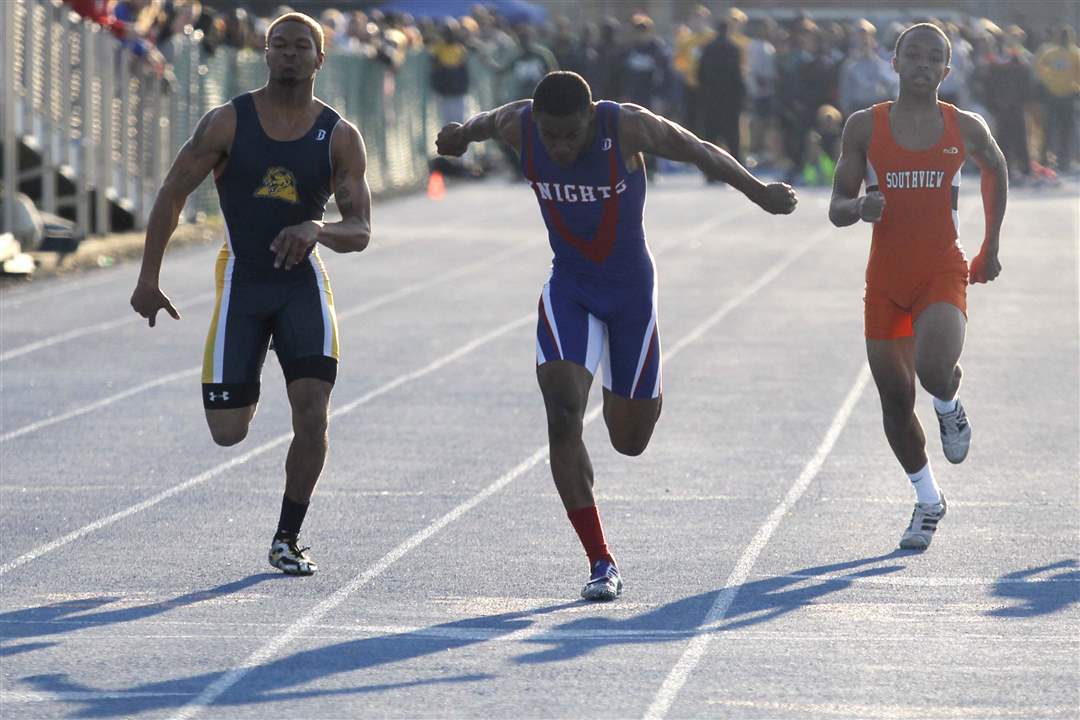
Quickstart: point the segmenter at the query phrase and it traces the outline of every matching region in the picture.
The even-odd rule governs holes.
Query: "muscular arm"
[[[342,221],[330,223],[318,222],[319,230],[316,241],[337,252],[358,252],[367,248],[371,233],[371,193],[366,177],[366,150],[361,134],[355,126],[343,120],[333,132],[331,151],[334,166],[333,179],[336,203],[342,217]]]
[[[235,111],[230,103],[210,110],[199,122],[192,136],[179,151],[157,195],[148,219],[145,246],[138,283],[157,287],[164,253],[188,196],[196,189],[212,170],[225,160],[231,147],[236,125]]]
[[[981,192],[983,201],[985,222],[984,239],[980,253],[971,263],[970,282],[986,282],[994,279],[1001,271],[998,255],[1000,240],[1000,232],[1004,217],[1008,192],[1008,181],[1007,164],[1002,152],[990,132],[985,120],[977,113],[959,112],[958,119],[967,153],[980,168],[981,180]]]
[[[833,187],[829,210],[829,219],[837,227],[849,226],[863,219],[860,207],[864,200],[859,194],[865,173],[867,160],[866,154],[869,143],[872,118],[869,112],[864,110],[852,114],[848,119],[843,130],[841,144],[841,151],[835,171]]]
[[[180,315],[159,287],[160,270],[166,247],[175,228],[187,198],[215,167],[219,167],[226,158],[231,147],[236,125],[235,109],[230,104],[213,109],[201,119],[192,136],[179,152],[156,198],[148,220],[145,245],[139,277],[130,302],[136,312],[149,320],[150,327],[155,327],[157,311],[164,310],[175,319],[180,319]]]
[[[366,248],[370,239],[371,192],[366,179],[366,150],[358,129],[343,119],[335,128],[331,136],[332,180],[336,202],[343,219],[337,222],[313,220],[282,228],[268,246],[274,257],[274,267],[290,271],[305,259],[310,248],[319,242],[337,253],[360,252]]]
[[[436,141],[438,152],[443,155],[458,156],[463,155],[469,144],[494,139],[509,145],[520,152],[520,125],[521,111],[532,101],[526,100],[519,100],[476,115],[467,120],[464,124],[452,123],[442,129]]]
[[[702,140],[688,130],[666,118],[634,104],[622,104],[619,116],[619,140],[625,156],[632,156],[639,152],[649,153],[675,161],[691,163],[697,167],[710,179],[722,181],[736,188],[757,204],[764,196],[767,186],[756,178],[727,152],[714,144]]]

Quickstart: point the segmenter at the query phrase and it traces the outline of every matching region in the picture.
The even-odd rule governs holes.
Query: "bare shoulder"
[[[669,125],[674,128],[674,125],[645,107],[632,103],[620,103],[618,114],[618,132],[620,144],[625,155],[631,156],[638,152],[645,150],[656,150],[658,145],[663,145],[663,141],[668,135]]]
[[[343,116],[340,116],[332,132],[332,143],[336,146],[350,146],[358,145],[363,146],[363,141],[362,134],[357,126]]]
[[[873,127],[873,113],[871,107],[854,112],[850,115],[845,123],[843,130],[843,137],[845,144],[852,143],[857,146],[864,147],[868,145],[871,138]]]
[[[525,108],[531,106],[531,100],[518,100],[499,107],[494,110],[494,122],[497,139],[516,148],[520,145],[521,119]]]
[[[211,109],[205,114],[196,127],[191,139],[193,149],[221,150],[226,152],[231,146],[235,134],[237,119],[235,107],[229,102]]]
[[[979,113],[957,109],[956,116],[958,126],[965,141],[971,149],[984,147],[988,142],[990,134],[989,126],[985,120]]]
[[[618,116],[619,122],[620,134],[625,136],[628,131],[631,135],[645,131],[659,121],[661,118],[645,107],[632,103],[620,103]]]

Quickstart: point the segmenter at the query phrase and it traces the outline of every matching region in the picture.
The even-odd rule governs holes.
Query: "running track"
[[[952,467],[941,456],[929,398],[920,392],[918,409],[930,436],[931,458],[951,507],[928,553],[895,552],[913,496],[885,442],[861,337],[861,291],[869,228],[831,228],[823,192],[804,191],[794,217],[768,217],[735,193],[679,176],[651,187],[646,223],[660,273],[665,409],[651,446],[641,458],[618,457],[607,445],[595,392],[587,429],[605,525],[628,586],[620,601],[600,606],[575,601],[587,567],[549,479],[543,411],[533,373],[535,308],[550,256],[531,193],[501,181],[452,187],[441,204],[416,196],[376,204],[373,246],[360,256],[324,254],[335,290],[344,356],[334,397],[330,457],[303,533],[322,569],[313,579],[286,578],[266,565],[265,552],[277,518],[289,424],[279,367],[269,359],[258,417],[246,442],[228,450],[212,445],[202,417],[197,370],[211,306],[213,247],[177,251],[166,259],[163,285],[184,317],[149,329],[127,306],[138,264],[4,289],[0,302],[0,712],[4,718],[691,717],[772,718],[1080,718],[1080,456],[1077,187],[1013,193],[1003,235],[1003,277],[971,291],[964,399],[976,434],[968,462]],[[969,252],[982,232],[977,183],[969,178],[960,205]]]

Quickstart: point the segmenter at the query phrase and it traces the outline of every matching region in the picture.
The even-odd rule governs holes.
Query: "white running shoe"
[[[958,398],[955,409],[948,413],[937,413],[943,450],[947,460],[955,464],[961,463],[967,456],[971,440],[971,427],[963,407]]]
[[[298,547],[297,538],[292,539],[275,539],[272,543],[269,553],[269,563],[273,566],[288,574],[305,576],[315,574],[318,565],[306,553],[309,547]]]
[[[909,526],[904,533],[899,544],[900,549],[916,549],[920,550],[928,548],[931,542],[939,521],[946,515],[947,505],[943,492],[939,503],[916,503],[914,509]]]

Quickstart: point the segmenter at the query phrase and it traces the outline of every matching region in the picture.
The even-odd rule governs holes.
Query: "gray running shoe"
[[[273,566],[288,574],[305,576],[315,574],[318,565],[306,553],[309,547],[298,547],[297,538],[292,539],[275,539],[272,543],[269,553],[269,563]]]
[[[939,521],[946,515],[947,505],[944,494],[942,492],[940,503],[916,503],[914,509],[909,526],[904,533],[899,544],[900,549],[916,549],[920,550],[928,548],[931,542]]]
[[[963,407],[958,398],[956,408],[950,413],[937,413],[943,450],[947,460],[955,464],[961,463],[967,456],[971,440],[971,427]]]
[[[606,559],[601,559],[594,564],[590,578],[583,588],[581,593],[582,599],[594,601],[612,601],[621,593],[623,585],[616,564]]]

